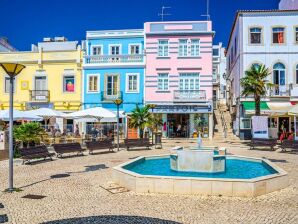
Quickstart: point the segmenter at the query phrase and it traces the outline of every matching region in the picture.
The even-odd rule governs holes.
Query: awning
[[[272,116],[277,115],[286,115],[293,105],[289,102],[261,102],[260,106],[261,108],[261,114],[267,114]],[[255,102],[251,102],[242,102],[246,114],[255,114]]]
[[[244,101],[246,102],[242,102],[242,104],[246,114],[255,114],[255,102],[249,101]],[[262,114],[267,114],[270,109],[268,106],[267,102],[260,102],[261,115]]]

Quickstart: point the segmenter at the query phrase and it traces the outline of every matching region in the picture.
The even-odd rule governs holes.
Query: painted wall
[[[298,9],[298,0],[281,0],[279,4],[279,9],[282,10],[291,10]]]
[[[200,90],[205,90],[207,99],[212,100],[212,45],[211,22],[200,22],[197,21],[193,22],[167,22],[145,23],[146,47],[146,68],[145,91],[145,102],[173,102],[173,90],[179,90],[179,73],[200,73]],[[199,57],[179,57],[178,52],[179,39],[200,39],[200,53]],[[169,73],[169,91],[158,91],[157,87],[158,79],[158,73]],[[158,56],[158,41],[165,39],[169,40],[169,57],[162,58]]]

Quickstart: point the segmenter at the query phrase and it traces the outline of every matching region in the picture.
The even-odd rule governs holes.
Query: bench
[[[52,144],[52,148],[53,147],[55,152],[57,153],[57,157],[63,158],[62,157],[65,152],[66,153],[77,153],[77,155],[83,155],[83,152],[84,150],[79,143],[75,142],[76,143],[66,143]]]
[[[298,148],[298,143],[297,141],[284,139],[281,143],[281,147],[282,151],[286,151],[286,149],[297,150]]]
[[[124,144],[128,151],[131,149],[129,148],[147,148],[149,150],[152,145],[151,143],[150,145],[150,141],[149,138],[145,138],[141,139],[126,139],[124,140]]]
[[[254,149],[254,147],[259,146],[264,147],[268,146],[273,152],[274,148],[274,147],[277,143],[277,139],[253,139],[251,140],[250,149]]]
[[[45,145],[39,145],[41,146],[37,146],[28,148],[22,148],[20,149],[21,159],[23,159],[23,163],[24,165],[26,161],[30,163],[30,160],[34,159],[38,159],[42,158],[45,160],[48,156],[52,161],[52,156],[56,155],[54,154],[56,153],[50,153]]]
[[[85,143],[88,150],[89,150],[89,154],[93,154],[93,151],[98,150],[103,150],[108,149],[109,151],[113,151],[114,147],[113,140],[109,139],[101,141],[86,141]]]

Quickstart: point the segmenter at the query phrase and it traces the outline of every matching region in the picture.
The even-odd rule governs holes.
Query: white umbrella
[[[48,108],[40,108],[38,109],[29,111],[33,114],[44,118],[44,119],[57,118],[61,118],[65,117],[66,114],[62,112],[58,111]]]
[[[116,113],[118,112],[112,111],[115,115],[115,117],[111,118],[104,118],[100,119],[100,122],[103,123],[116,123],[117,121],[117,115]],[[94,122],[98,122],[98,119],[96,118],[75,118],[76,122],[88,122],[92,123]],[[125,118],[126,116],[124,111],[119,111],[119,118]]]
[[[33,114],[28,111],[21,111],[14,109],[13,112],[13,120],[19,120],[36,121],[42,121],[43,119],[43,118]],[[9,119],[9,110],[2,110],[4,111],[0,111],[0,120],[8,121]]]
[[[117,116],[113,112],[107,109],[100,107],[93,107],[95,108],[91,108],[75,112],[68,114],[67,113],[67,117],[75,119],[84,118],[95,118],[99,120],[103,118],[114,118]]]

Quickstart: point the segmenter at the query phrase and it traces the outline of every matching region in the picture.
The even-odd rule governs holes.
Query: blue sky
[[[166,17],[166,20],[206,20],[201,15],[206,13],[206,0],[0,0],[1,5],[0,10],[0,36],[6,36],[15,47],[20,50],[30,50],[31,45],[41,41],[43,37],[65,36],[70,40],[83,40],[87,30],[121,29],[142,28],[145,21],[159,21],[158,13],[161,11],[161,6],[172,6],[167,12],[173,15]],[[223,42],[226,46],[236,11],[242,9],[277,9],[279,0],[210,0],[210,13],[213,24],[213,28],[216,32],[214,43]]]

